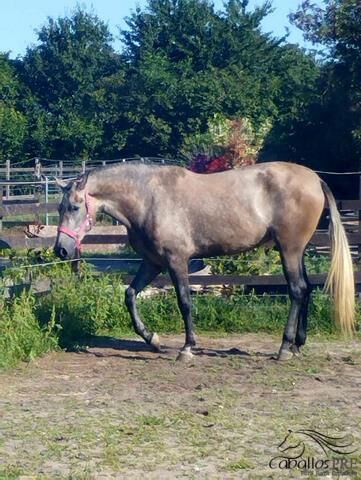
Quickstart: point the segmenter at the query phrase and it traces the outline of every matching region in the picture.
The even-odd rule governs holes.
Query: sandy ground
[[[183,336],[163,336],[164,351],[160,354],[153,353],[140,341],[97,338],[86,353],[54,353],[13,370],[0,373],[0,479],[198,479],[361,478],[361,343],[311,339],[302,356],[287,363],[275,362],[272,357],[279,347],[279,339],[270,335],[249,335],[221,338],[199,337],[199,347],[192,363],[184,364],[175,361],[177,350],[182,344]],[[351,438],[354,452],[345,457],[354,461],[353,472],[340,476],[314,470],[270,468],[269,461],[281,453],[278,447],[290,429],[295,432],[301,429],[314,429],[328,436]],[[304,436],[299,442],[307,446],[302,458],[327,458],[321,447]],[[330,457],[339,456],[328,451]]]

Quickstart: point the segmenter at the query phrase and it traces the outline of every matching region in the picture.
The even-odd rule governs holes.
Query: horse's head
[[[358,449],[352,449],[353,439],[352,435],[347,435],[334,437],[328,436],[315,430],[309,429],[301,429],[295,431],[289,430],[283,441],[278,445],[278,449],[285,458],[298,458],[304,454],[306,448],[305,441],[309,445],[317,446],[321,448],[323,452],[327,455],[331,452],[346,455],[353,453]]]
[[[95,220],[95,211],[94,202],[86,188],[84,180],[81,176],[78,180],[67,182],[57,179],[56,182],[63,192],[63,197],[59,207],[59,220],[58,233],[54,249],[56,255],[63,259],[72,259],[76,257],[80,250],[81,242],[86,233],[90,230]]]
[[[305,449],[304,442],[299,438],[298,431],[295,432],[289,429],[287,434],[282,442],[278,446],[278,450],[287,457],[292,458],[297,458],[302,455]]]

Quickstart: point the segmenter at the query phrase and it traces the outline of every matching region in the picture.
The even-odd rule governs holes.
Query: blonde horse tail
[[[334,196],[326,183],[321,180],[321,185],[325,196],[327,200],[330,212],[330,221],[329,232],[331,244],[331,266],[325,283],[324,290],[332,295],[334,302],[335,321],[340,327],[342,332],[350,337],[355,329],[355,290],[352,259],[346,235],[336,203]]]

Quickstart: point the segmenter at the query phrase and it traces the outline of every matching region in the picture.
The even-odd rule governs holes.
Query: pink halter
[[[81,249],[81,243],[83,238],[87,232],[89,232],[92,227],[95,223],[94,216],[95,218],[95,213],[92,205],[90,199],[90,195],[85,191],[85,196],[86,216],[79,228],[78,232],[75,231],[65,226],[59,226],[57,230],[59,233],[63,233],[74,239],[76,243],[76,247],[79,252]]]

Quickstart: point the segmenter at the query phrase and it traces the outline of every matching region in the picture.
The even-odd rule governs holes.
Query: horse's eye
[[[81,208],[77,205],[69,205],[69,210],[72,211],[77,211]]]

